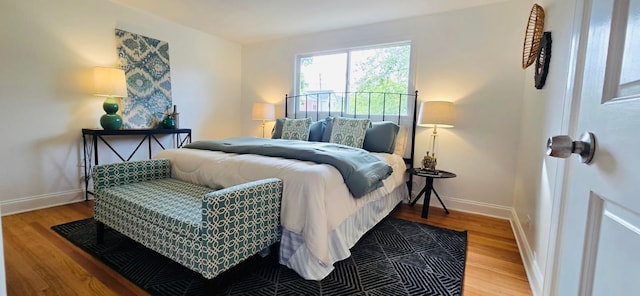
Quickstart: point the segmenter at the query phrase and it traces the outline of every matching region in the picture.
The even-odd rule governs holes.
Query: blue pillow
[[[393,122],[385,121],[381,122],[373,122],[372,127],[367,129],[364,140],[363,146],[362,148],[366,150],[371,152],[394,153],[396,139],[400,126],[399,126]]]
[[[324,120],[325,122],[325,126],[321,139],[322,142],[329,142],[330,140],[331,134],[333,127],[333,121],[334,117],[328,117]]]
[[[326,120],[321,120],[315,122],[310,125],[309,130],[309,136],[308,141],[314,141],[319,142],[323,139],[323,135],[325,128],[326,124]],[[278,118],[276,122],[272,131],[272,139],[278,139],[282,138],[282,131],[285,119],[286,118]]]
[[[280,139],[282,136],[282,131],[285,119],[286,118],[279,118],[277,119],[272,131],[272,139]]]
[[[308,141],[320,142],[322,139],[323,133],[325,129],[326,124],[325,120],[321,120],[315,122],[310,125],[309,130],[309,136]]]

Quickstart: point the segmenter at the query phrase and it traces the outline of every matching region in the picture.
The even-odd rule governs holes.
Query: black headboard
[[[305,118],[310,117],[316,121],[329,116],[334,116],[358,118],[368,118],[374,121],[390,121],[409,128],[407,137],[410,142],[410,156],[404,158],[406,164],[412,169],[414,164],[415,138],[417,119],[418,90],[413,93],[406,94],[400,93],[374,92],[316,92],[299,95],[285,95],[285,117],[292,118]],[[408,183],[409,192],[411,192],[412,175],[408,174],[410,179]],[[300,102],[304,102],[302,109]]]

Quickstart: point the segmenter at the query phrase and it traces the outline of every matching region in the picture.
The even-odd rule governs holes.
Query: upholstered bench
[[[94,217],[98,225],[98,243],[103,242],[104,224],[149,248],[201,274],[208,279],[212,279],[221,273],[280,240],[280,202],[282,191],[282,181],[278,179],[266,179],[217,190],[171,178],[171,165],[168,159],[157,159],[100,165],[94,166],[93,175],[95,194]]]

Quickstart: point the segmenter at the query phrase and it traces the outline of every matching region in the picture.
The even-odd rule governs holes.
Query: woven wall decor
[[[534,63],[538,54],[541,39],[543,35],[544,29],[544,11],[542,7],[538,4],[534,4],[531,10],[528,21],[525,34],[524,40],[522,62],[522,68],[525,69]]]

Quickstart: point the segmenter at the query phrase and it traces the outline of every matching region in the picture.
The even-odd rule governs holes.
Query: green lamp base
[[[115,113],[119,110],[117,99],[114,97],[107,97],[103,104],[103,109],[106,113],[100,119],[100,123],[104,130],[119,130],[122,125],[122,117]]]
[[[103,129],[106,130],[118,130],[121,128],[122,124],[122,119],[119,115],[115,114],[103,114],[100,119],[100,123]]]

